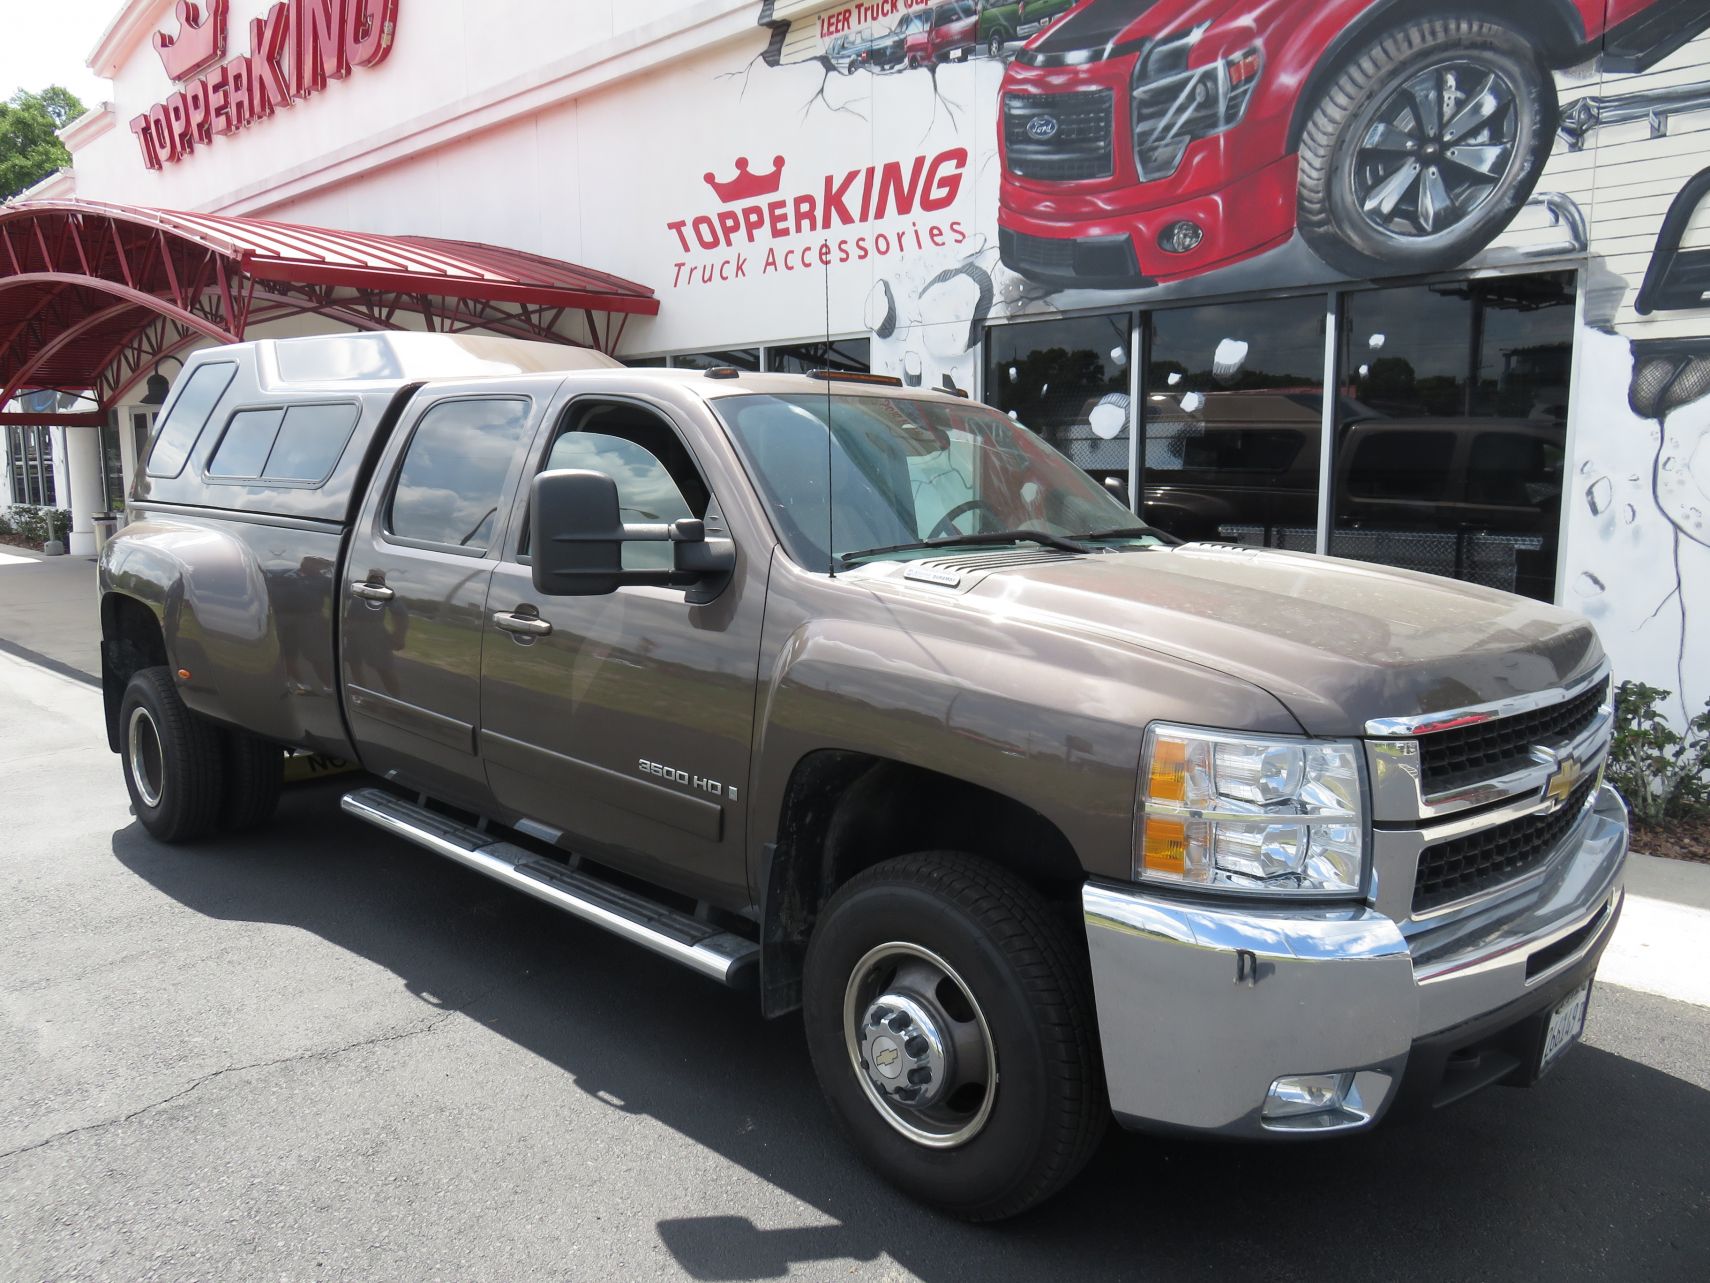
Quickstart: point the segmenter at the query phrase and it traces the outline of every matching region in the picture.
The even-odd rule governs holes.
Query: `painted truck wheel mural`
[[[1619,672],[1674,691],[1677,722],[1702,710],[1709,691],[1710,524],[1710,0],[1068,0],[775,0],[756,6],[765,46],[738,76],[800,119],[756,118],[743,147],[828,158],[782,192],[792,212],[855,159],[904,169],[957,150],[933,219],[952,235],[917,249],[912,233],[815,279],[829,333],[866,332],[872,368],[921,385],[967,387],[1006,407],[1107,485],[1137,480],[1148,519],[1191,499],[1210,512],[1189,534],[1313,548],[1317,506],[1325,305],[1338,314],[1330,551],[1554,598],[1596,619]],[[1394,459],[1393,493],[1367,503],[1352,480],[1365,443]],[[899,230],[877,201],[850,223],[855,236]],[[1470,323],[1470,357],[1456,365],[1447,352]],[[1431,440],[1458,442],[1440,466],[1429,457]]]
[[[1028,2],[891,0],[833,6],[814,0],[775,0],[762,6],[761,22],[772,29],[769,63],[817,59],[835,73],[911,71],[975,57],[1009,60],[998,89],[1000,184],[997,236],[1003,266],[1049,289],[1135,290],[1205,275],[1272,250],[1298,234],[1324,264],[1351,278],[1446,271],[1471,261],[1505,231],[1534,193],[1562,121],[1553,73],[1602,55],[1605,70],[1642,73],[1710,26],[1710,8],[1700,0],[1497,0],[1472,17],[1460,6],[1416,0],[1039,0]],[[1545,206],[1552,223],[1564,222],[1560,206]]]

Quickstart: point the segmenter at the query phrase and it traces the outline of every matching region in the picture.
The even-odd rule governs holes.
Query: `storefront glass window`
[[[1367,291],[1349,295],[1344,305],[1334,507],[1329,549],[1333,554],[1444,575],[1548,600],[1553,597],[1573,319],[1573,277],[1567,272]]]
[[[703,370],[720,367],[729,367],[749,371],[758,371],[760,367],[758,347],[675,355],[670,358],[671,367]]]
[[[989,330],[985,401],[1029,427],[1099,481],[1125,482],[1128,464],[1130,312],[999,326]]]
[[[865,337],[786,346],[769,346],[765,353],[767,369],[772,372],[803,373],[823,369],[864,373],[870,371],[870,340]]]
[[[1163,310],[1148,314],[1149,342],[1143,401],[1142,485],[1146,521],[1183,538],[1246,542],[1311,551],[1315,547],[1323,385],[1325,299],[1320,296],[1303,297]]]

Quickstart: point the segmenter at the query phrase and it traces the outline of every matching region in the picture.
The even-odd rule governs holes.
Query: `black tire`
[[[1001,34],[995,33],[989,38],[988,47],[989,56],[994,59],[1001,59],[1006,43],[1005,39]]]
[[[922,65],[922,61],[918,55],[914,54],[908,54],[906,61],[906,65],[908,69],[919,69]]]
[[[120,755],[125,781],[137,819],[152,836],[167,843],[191,842],[212,832],[219,817],[226,775],[221,732],[184,707],[167,667],[152,667],[140,670],[130,679],[120,703],[119,730]]]
[[[1050,1197],[1077,1174],[1104,1135],[1109,1115],[1095,1035],[1096,1021],[1087,962],[1066,924],[1029,885],[1000,867],[961,853],[929,852],[892,859],[861,873],[840,888],[826,905],[809,943],[804,976],[804,1024],[817,1077],[843,1133],[867,1163],[914,1198],[969,1220],[992,1221],[1015,1215]],[[922,948],[944,961],[974,1000],[973,1019],[983,1018],[993,1056],[989,1111],[965,1139],[937,1148],[903,1133],[867,1083],[844,1012],[866,960],[893,943]]]
[[[1526,37],[1502,24],[1471,17],[1435,17],[1406,21],[1377,38],[1349,61],[1328,85],[1306,122],[1299,149],[1297,222],[1304,240],[1325,263],[1351,276],[1400,275],[1450,269],[1474,257],[1502,232],[1531,195],[1550,152],[1558,112],[1553,78]],[[1431,74],[1444,92],[1452,75],[1460,96],[1439,126],[1431,126],[1432,107],[1415,114],[1402,101],[1410,82]],[[1463,129],[1456,143],[1448,129],[1487,86],[1505,105],[1480,129]],[[1383,192],[1386,177],[1414,187],[1391,203]],[[1366,213],[1367,200],[1392,204],[1389,212]],[[1470,157],[1499,172],[1486,174],[1463,162]],[[1461,75],[1493,78],[1471,85],[1458,84]],[[1417,146],[1409,152],[1404,141],[1410,134]]]
[[[257,736],[239,731],[226,731],[225,785],[218,821],[221,830],[240,832],[258,827],[272,818],[280,796],[283,776],[283,756],[279,747]]]

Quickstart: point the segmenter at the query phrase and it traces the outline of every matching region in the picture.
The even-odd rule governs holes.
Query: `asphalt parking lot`
[[[1490,1091],[1427,1121],[1340,1143],[1245,1148],[1114,1135],[1066,1197],[996,1229],[967,1227],[918,1208],[867,1174],[834,1136],[794,1020],[763,1023],[747,1000],[340,815],[337,781],[295,788],[263,837],[184,848],[156,845],[134,824],[90,684],[0,653],[0,1279],[975,1279],[1110,1278],[1710,1278],[1710,1007],[1600,982],[1586,1039],[1535,1091]]]

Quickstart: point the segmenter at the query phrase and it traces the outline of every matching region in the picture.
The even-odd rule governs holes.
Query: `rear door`
[[[688,893],[726,904],[746,902],[746,795],[769,540],[731,525],[738,551],[737,572],[710,604],[691,605],[682,589],[626,586],[607,596],[552,597],[534,591],[528,557],[525,483],[505,555],[494,572],[487,600],[487,635],[483,652],[481,749],[494,795],[508,811],[561,833],[564,844]],[[583,393],[550,412],[528,471],[582,467],[614,477],[625,522],[664,522],[703,516],[710,533],[724,528],[727,518],[717,495],[737,483],[695,455],[683,426],[687,409],[636,396]],[[665,569],[671,564],[669,544],[626,544],[626,569]]]
[[[340,659],[348,716],[365,767],[436,796],[485,810],[485,776],[478,757],[480,659],[487,588],[534,429],[555,382],[530,381],[498,391],[493,384],[441,385],[412,408],[380,463],[352,540],[341,587]]]

